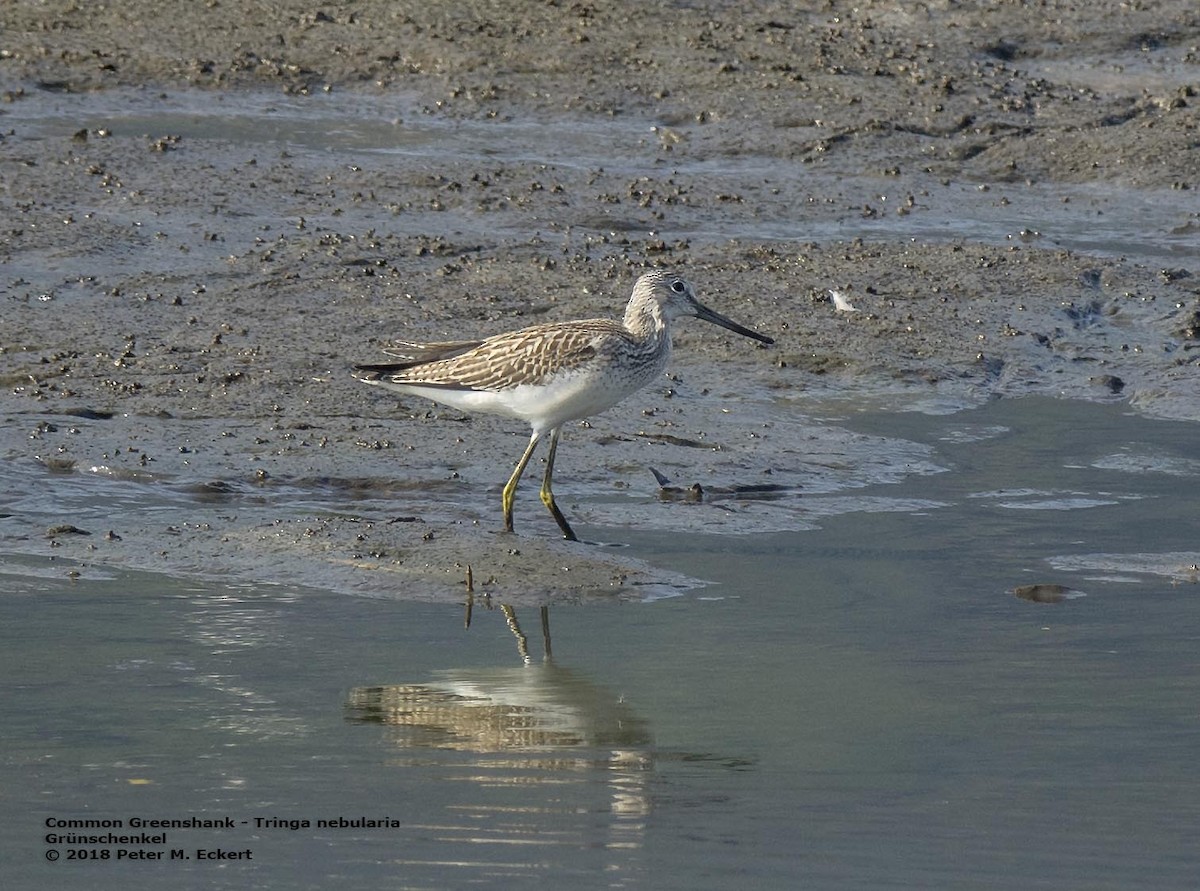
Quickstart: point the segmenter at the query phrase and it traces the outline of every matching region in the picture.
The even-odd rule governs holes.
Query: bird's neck
[[[623,324],[626,329],[640,340],[657,340],[667,336],[667,327],[666,320],[659,305],[652,301],[631,301],[626,310],[624,317]]]

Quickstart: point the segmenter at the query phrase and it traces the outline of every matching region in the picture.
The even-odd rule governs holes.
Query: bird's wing
[[[411,360],[397,363],[357,366],[356,370],[370,374],[369,380],[452,389],[502,390],[523,384],[536,384],[555,373],[577,367],[604,351],[606,343],[613,337],[629,337],[618,323],[605,320],[590,320],[565,323],[550,323],[496,336],[480,342],[456,342],[452,344],[425,344],[408,346],[448,348],[443,357],[423,362]]]

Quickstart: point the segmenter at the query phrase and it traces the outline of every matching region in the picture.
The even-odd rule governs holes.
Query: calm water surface
[[[5,888],[576,888],[1036,888],[1059,889],[1194,888],[1200,873],[1196,831],[1200,823],[1200,590],[1186,566],[1200,558],[1200,454],[1194,425],[1146,420],[1121,407],[1022,399],[945,417],[829,411],[850,428],[931,443],[948,472],[877,490],[943,504],[919,513],[863,513],[824,519],[820,531],[737,538],[699,538],[586,530],[585,535],[626,542],[634,556],[716,582],[686,596],[626,606],[551,607],[548,616],[553,658],[547,661],[539,611],[475,604],[469,629],[461,607],[363,599],[310,590],[223,586],[133,573],[69,584],[61,567],[13,557],[0,564],[0,668],[3,672],[0,837]],[[233,818],[235,829],[171,829],[154,851],[183,850],[193,860],[68,861],[71,844],[46,844],[46,819]],[[1069,586],[1061,603],[1032,603],[1009,592],[1031,583]],[[197,861],[196,849],[252,852],[252,860]]]

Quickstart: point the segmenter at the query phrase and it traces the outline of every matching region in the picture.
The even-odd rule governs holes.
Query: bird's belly
[[[547,430],[569,421],[581,419],[600,413],[621,401],[648,383],[651,378],[645,374],[633,375],[612,374],[600,375],[589,374],[583,371],[566,371],[555,375],[538,385],[520,385],[504,391],[505,402],[513,415],[525,419],[536,429]]]

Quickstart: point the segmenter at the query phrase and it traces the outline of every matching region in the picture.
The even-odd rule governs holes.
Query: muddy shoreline
[[[692,278],[707,304],[777,339],[769,351],[695,323],[678,326],[673,376],[564,438],[561,495],[582,523],[732,534],[800,527],[811,520],[789,495],[831,493],[939,468],[914,444],[855,436],[810,414],[833,401],[949,412],[996,398],[1034,394],[1126,402],[1147,415],[1200,421],[1200,95],[1200,15],[1191,3],[1082,5],[1039,20],[1020,4],[930,4],[913,14],[886,3],[828,4],[801,15],[785,4],[648,9],[641,5],[512,4],[498,23],[489,4],[414,7],[380,2],[345,10],[290,3],[249,8],[235,23],[221,5],[112,3],[85,16],[73,3],[11,4],[0,10],[0,262],[0,452],[13,505],[0,520],[4,552],[71,560],[72,573],[112,565],[325,586],[384,596],[461,597],[467,564],[487,591],[534,600],[641,595],[644,586],[689,584],[622,561],[615,550],[557,543],[533,496],[519,503],[516,540],[498,535],[498,491],[526,434],[511,424],[384,397],[352,380],[347,369],[390,336],[437,339],[490,333],[546,319],[619,314],[640,268],[669,264]],[[718,492],[771,483],[784,497],[717,501],[689,513],[657,500],[649,467]],[[93,534],[46,535],[66,524]]]

